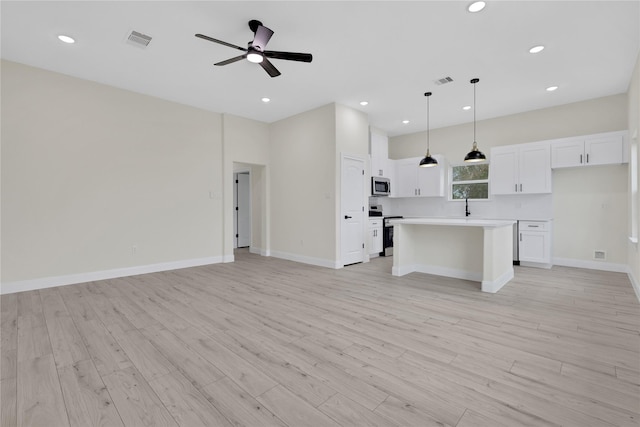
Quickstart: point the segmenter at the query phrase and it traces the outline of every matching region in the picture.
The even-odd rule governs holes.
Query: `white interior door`
[[[248,247],[251,243],[251,224],[250,220],[251,216],[250,197],[250,173],[237,173],[236,178],[236,247]]]
[[[365,164],[364,160],[342,155],[341,184],[341,214],[340,218],[341,228],[341,255],[343,265],[347,265],[362,262],[364,261],[364,253],[365,231],[364,227],[365,213],[365,179],[364,168]]]

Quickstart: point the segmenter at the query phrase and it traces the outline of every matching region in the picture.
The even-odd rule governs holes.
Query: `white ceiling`
[[[477,116],[479,120],[626,92],[639,50],[640,30],[640,1],[489,1],[484,11],[473,14],[465,10],[470,1],[231,1],[149,1],[61,2],[1,1],[2,58],[210,110],[272,122],[334,101],[368,113],[371,124],[395,135],[423,131],[426,126],[425,90],[434,92],[430,100],[431,129],[472,121],[473,112],[461,109],[473,103],[473,88],[469,80],[477,76]],[[217,68],[212,64],[239,55],[239,51],[193,37],[197,32],[244,47],[253,37],[246,22],[256,18],[275,32],[267,49],[313,53],[313,63],[271,60],[283,75],[272,79],[257,65],[244,61]],[[145,50],[124,42],[132,29],[154,38]],[[78,42],[69,46],[57,40],[58,33],[73,36]],[[527,50],[538,43],[547,46],[542,53],[531,55]],[[448,75],[455,81],[439,87],[433,81]],[[560,86],[556,92],[544,91],[550,85]],[[261,102],[262,96],[273,99],[268,105]],[[370,102],[365,108],[358,104],[362,99]],[[412,121],[403,126],[403,118]]]

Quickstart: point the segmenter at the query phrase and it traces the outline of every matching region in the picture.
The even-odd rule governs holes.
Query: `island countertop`
[[[516,220],[502,220],[486,219],[464,218],[431,217],[404,217],[406,218],[389,220],[390,225],[400,224],[417,225],[434,225],[457,226],[481,227],[490,228],[494,228],[507,226],[515,224]]]

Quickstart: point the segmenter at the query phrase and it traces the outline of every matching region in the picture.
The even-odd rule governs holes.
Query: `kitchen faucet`
[[[467,218],[470,214],[468,202],[468,198],[469,197],[465,198],[465,215]]]

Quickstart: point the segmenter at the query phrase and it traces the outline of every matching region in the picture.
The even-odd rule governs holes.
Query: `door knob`
[[[353,217],[346,215],[345,214],[344,219],[350,219]]]

